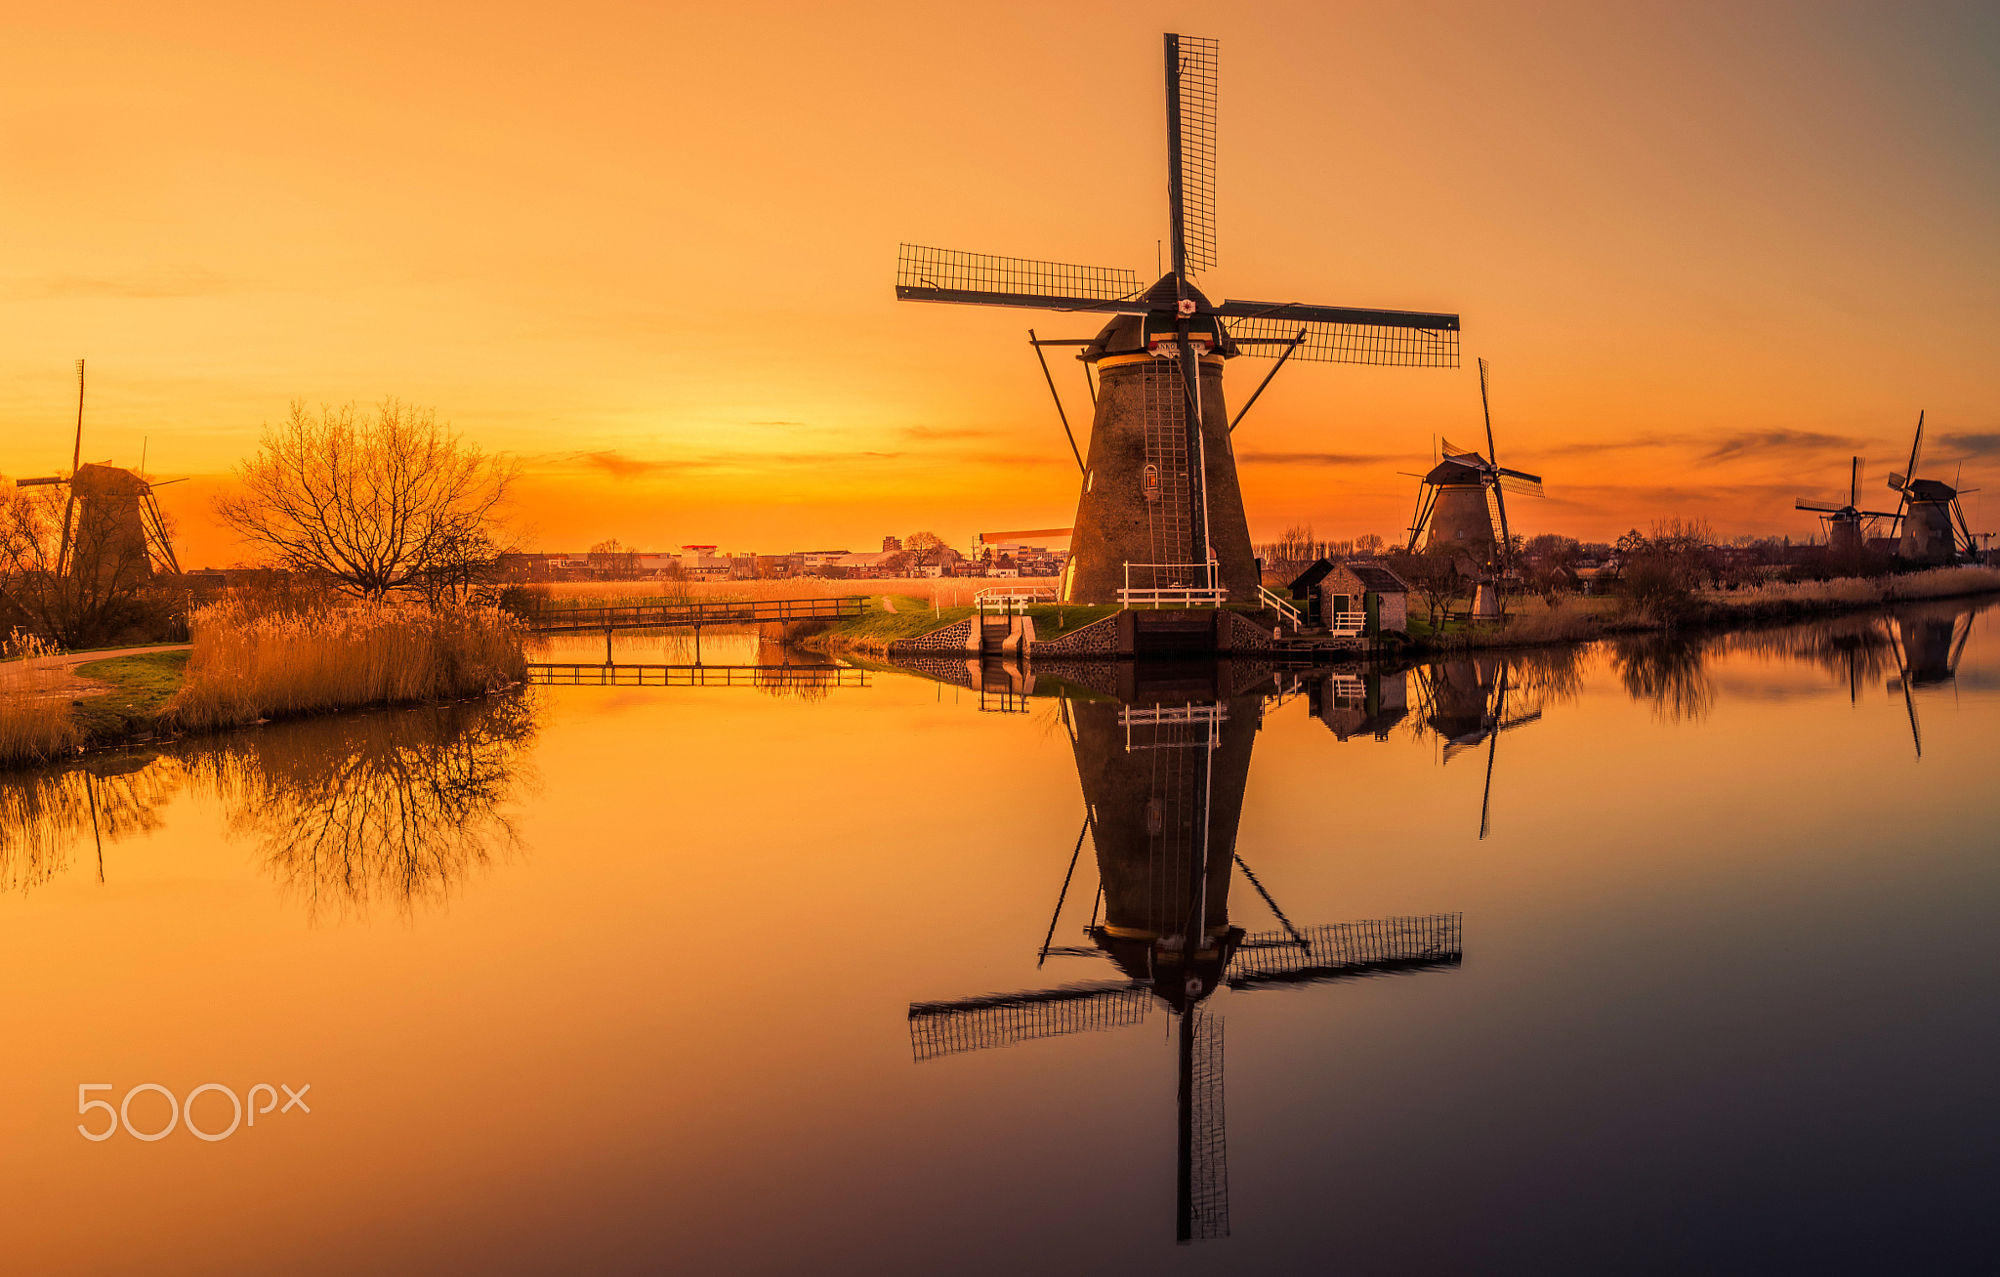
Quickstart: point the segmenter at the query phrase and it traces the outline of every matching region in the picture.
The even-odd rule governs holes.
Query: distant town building
[[[890,535],[883,538],[881,548],[883,552],[895,552],[903,549],[903,544],[901,538]]]

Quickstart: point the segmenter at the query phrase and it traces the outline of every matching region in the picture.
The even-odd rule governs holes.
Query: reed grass
[[[519,630],[495,608],[432,609],[417,603],[341,603],[263,614],[237,600],[226,600],[198,609],[191,618],[193,648],[182,687],[165,709],[168,719],[185,730],[211,730],[272,718],[372,705],[443,700],[487,693],[520,683],[525,675],[525,659]]]
[[[17,632],[0,637],[0,766],[20,766],[49,760],[76,749],[82,737],[71,712],[70,679],[67,672],[35,664],[35,658],[53,653],[54,647],[30,635]]]
[[[1846,610],[1907,601],[1961,596],[2000,590],[2000,568],[1983,565],[1963,565],[1886,576],[1837,578],[1824,581],[1778,582],[1720,594],[1703,594],[1702,601],[1721,619],[1783,618],[1804,614]]]

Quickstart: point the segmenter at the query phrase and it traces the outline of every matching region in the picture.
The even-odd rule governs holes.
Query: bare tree
[[[943,563],[948,546],[941,536],[933,532],[915,532],[904,539],[903,551],[908,557],[908,561],[913,572],[919,574],[932,563]]]
[[[25,491],[17,489],[0,496],[0,595],[47,637],[70,649],[106,639],[139,618],[141,593],[149,578],[143,554],[131,555],[123,522],[90,505],[82,518],[70,518],[68,493],[54,486]],[[67,557],[62,550],[65,521],[71,525]]]
[[[285,423],[266,428],[258,453],[237,470],[241,491],[217,501],[218,516],[249,544],[293,571],[324,574],[352,593],[376,600],[394,591],[423,587],[427,580],[462,576],[471,557],[492,558],[499,550],[493,534],[514,474],[511,464],[462,441],[429,410],[408,407],[391,398],[364,416],[354,405],[310,411],[296,400]]]

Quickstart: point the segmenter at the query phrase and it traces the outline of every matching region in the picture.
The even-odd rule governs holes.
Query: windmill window
[[[1142,479],[1143,492],[1146,499],[1153,500],[1158,499],[1160,486],[1158,467],[1152,464],[1147,464],[1144,468]]]

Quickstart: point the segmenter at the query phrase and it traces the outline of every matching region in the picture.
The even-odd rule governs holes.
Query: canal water
[[[297,722],[0,781],[0,960],[8,976],[0,1173],[9,1271],[364,1271],[1065,1272],[1864,1271],[1932,1269],[1990,1255],[2000,1156],[1999,944],[2000,611],[1942,604],[1788,630],[1617,643],[1305,677],[1248,664],[985,678],[955,662],[829,680],[765,669],[733,686],[538,686],[521,698]],[[703,661],[764,668],[786,659],[749,636],[706,636]],[[619,664],[687,664],[681,641],[619,642]],[[547,653],[560,662],[602,661],[602,643]]]

